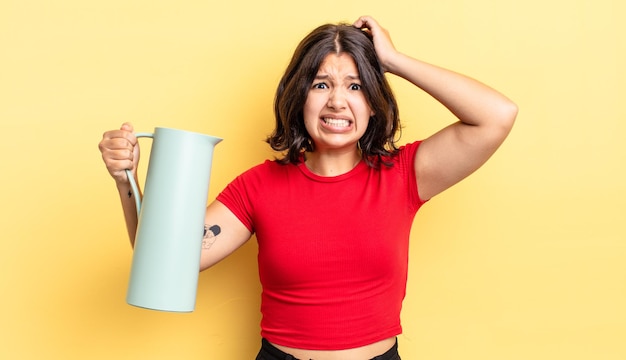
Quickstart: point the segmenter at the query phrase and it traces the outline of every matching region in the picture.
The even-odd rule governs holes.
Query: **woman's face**
[[[305,126],[315,145],[315,149],[321,151],[339,149],[356,149],[356,144],[366,131],[370,117],[374,115],[367,101],[363,92],[358,70],[354,61],[350,55],[330,53],[324,60],[321,65],[308,93],[304,107],[304,120]]]

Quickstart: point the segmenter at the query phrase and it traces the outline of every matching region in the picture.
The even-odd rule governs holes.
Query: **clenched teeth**
[[[325,118],[323,119],[326,124],[337,127],[346,127],[350,125],[350,121],[349,120],[341,119]]]

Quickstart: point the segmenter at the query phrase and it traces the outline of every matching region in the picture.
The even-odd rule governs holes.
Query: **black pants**
[[[260,350],[255,360],[300,360],[291,355],[284,352],[270,344],[266,339],[262,339],[262,345]],[[401,360],[398,351],[398,345],[396,340],[396,344],[389,350],[383,354],[375,357],[370,360]]]

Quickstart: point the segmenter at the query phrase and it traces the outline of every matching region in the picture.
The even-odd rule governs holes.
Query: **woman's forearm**
[[[119,184],[118,182],[117,186],[122,206],[124,217],[129,238],[131,246],[134,247],[135,237],[137,229],[138,221],[137,211],[135,199],[135,194],[132,193],[131,187],[129,183]],[[141,193],[137,195],[141,198]]]
[[[429,94],[447,108],[462,122],[469,125],[498,125],[511,126],[517,112],[517,107],[513,102],[499,92],[480,82],[464,75],[415,59],[398,52],[397,55],[388,60],[384,66],[388,71],[409,81]]]

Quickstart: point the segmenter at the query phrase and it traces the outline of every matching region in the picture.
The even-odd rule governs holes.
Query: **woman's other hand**
[[[113,130],[105,132],[99,146],[103,160],[109,173],[118,184],[124,183],[128,183],[128,179],[125,170],[130,170],[135,173],[139,160],[139,146],[136,138],[133,132],[134,130],[132,124],[128,123],[124,123],[119,130]]]

